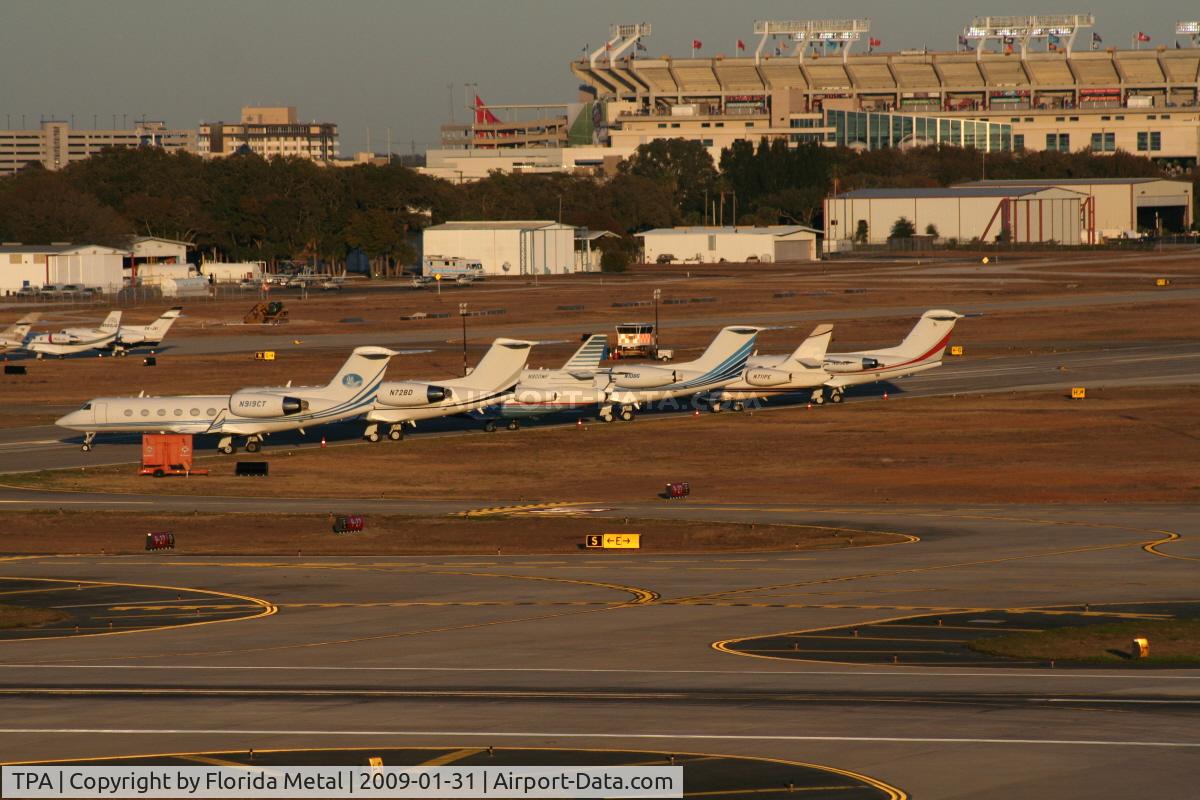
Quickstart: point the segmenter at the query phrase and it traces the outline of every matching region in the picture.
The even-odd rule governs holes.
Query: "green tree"
[[[869,236],[869,229],[867,221],[861,218],[857,223],[856,229],[853,238],[854,242],[864,244],[868,242]]]
[[[391,275],[397,274],[399,265],[415,259],[415,251],[406,241],[406,229],[402,220],[385,209],[375,208],[363,211],[355,211],[350,216],[344,234],[345,240],[350,247],[361,249],[375,263],[376,274]]]
[[[940,236],[939,232],[935,224],[929,223],[925,228],[925,234],[929,236],[936,238]]]
[[[896,239],[903,238],[910,238],[914,236],[916,232],[915,227],[911,221],[902,216],[896,220],[892,227],[890,234],[890,238]]]
[[[698,218],[704,214],[706,197],[711,201],[716,199],[719,175],[707,149],[698,141],[679,139],[660,139],[639,146],[632,156],[621,163],[619,168],[622,173],[651,179],[667,187],[675,201],[675,206],[682,216],[692,215]]]

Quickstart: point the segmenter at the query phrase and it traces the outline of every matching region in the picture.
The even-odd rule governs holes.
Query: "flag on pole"
[[[703,45],[701,40],[696,39],[692,39],[692,49],[695,50],[701,49]]]
[[[869,40],[869,46],[873,48],[878,47],[882,45],[882,41],[878,38],[870,37]]]
[[[736,45],[736,49],[739,51],[744,51],[746,48],[744,41],[738,38]]]
[[[1091,50],[1097,50],[1102,42],[1102,39],[1098,33],[1093,32],[1091,36]]]
[[[1142,32],[1137,32],[1137,42],[1151,42],[1151,36]]]

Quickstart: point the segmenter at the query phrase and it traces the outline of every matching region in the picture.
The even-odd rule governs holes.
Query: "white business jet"
[[[332,380],[324,386],[249,387],[229,395],[106,397],[96,398],[56,421],[57,426],[84,433],[83,451],[90,451],[97,432],[212,434],[221,436],[217,450],[227,454],[234,452],[233,436],[246,436],[246,452],[259,452],[265,434],[288,430],[298,430],[360,416],[372,407],[389,360],[396,352],[385,347],[357,347]]]
[[[605,396],[600,413],[601,419],[611,420],[616,408],[621,420],[633,420],[634,410],[645,403],[709,393],[739,379],[754,348],[756,337],[761,328],[750,326],[730,326],[722,329],[701,356],[694,361],[663,366],[623,366],[601,370],[596,385],[604,390]]]
[[[823,385],[828,388],[830,402],[841,403],[845,387],[900,378],[939,367],[956,322],[965,315],[945,309],[925,311],[910,332],[897,347],[848,353],[828,353],[824,358],[823,367],[830,375]],[[824,402],[820,395],[814,395],[813,402]]]
[[[486,420],[484,430],[491,432],[496,429],[498,420],[507,420],[508,430],[517,430],[520,426],[520,420],[596,406],[605,399],[604,391],[595,387],[595,380],[600,364],[607,356],[607,338],[603,333],[584,336],[583,345],[558,369],[524,369],[520,374],[516,387],[508,398],[499,403],[482,408],[475,416]]]
[[[832,336],[833,325],[823,324],[816,327],[792,354],[753,356],[748,359],[746,366],[737,380],[705,395],[712,411],[720,411],[727,402],[734,411],[744,411],[745,401],[797,393],[806,390],[815,390],[814,398],[823,394],[823,386],[831,376],[824,366],[826,351]]]
[[[98,328],[67,328],[55,333],[36,334],[28,338],[23,348],[34,353],[40,359],[47,355],[55,355],[61,358],[73,354],[95,349],[103,349],[112,345],[118,335],[122,311],[116,310],[110,312]]]
[[[415,425],[417,420],[436,418],[460,414],[495,404],[509,395],[526,365],[530,349],[534,342],[502,338],[497,338],[475,368],[467,376],[434,382],[406,381],[397,382],[389,381],[382,385],[367,416],[368,424],[363,437],[372,442],[380,442],[379,424],[388,424],[387,437],[394,441],[402,440],[404,424]]]
[[[153,322],[147,325],[119,325],[117,337],[111,344],[111,349],[122,354],[136,347],[156,347],[160,345],[173,323],[181,316],[182,308],[177,306],[169,309]]]

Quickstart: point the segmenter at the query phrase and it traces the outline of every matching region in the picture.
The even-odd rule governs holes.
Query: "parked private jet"
[[[415,425],[417,420],[449,416],[475,410],[493,404],[509,395],[526,365],[530,349],[534,342],[502,338],[497,338],[468,376],[433,382],[405,381],[383,383],[367,416],[368,424],[363,437],[372,442],[380,441],[379,424],[389,424],[387,435],[393,441],[403,439],[403,425]]]
[[[84,433],[83,451],[89,451],[98,432],[213,434],[221,436],[217,450],[227,454],[234,452],[233,436],[246,436],[246,452],[258,452],[265,435],[279,431],[298,430],[359,416],[371,408],[390,358],[398,353],[386,347],[357,347],[332,380],[325,386],[248,387],[229,395],[106,397],[96,398],[56,421],[57,426]]]
[[[40,313],[34,312],[23,317],[15,323],[0,331],[0,353],[24,348],[30,331],[33,325],[40,317]]]
[[[633,419],[635,409],[645,403],[703,394],[723,387],[739,378],[754,348],[757,334],[762,328],[750,326],[730,326],[722,329],[702,355],[692,362],[676,363],[666,366],[645,366],[613,367],[599,372],[596,385],[605,392],[600,414],[602,419],[611,420],[615,409],[620,418],[627,421]]]
[[[897,347],[849,353],[828,353],[824,358],[823,367],[830,375],[823,385],[828,388],[830,402],[842,402],[844,387],[900,378],[939,367],[956,322],[965,315],[949,310],[938,309],[925,312],[910,332]],[[812,398],[816,404],[824,401],[819,394]]]
[[[182,308],[177,306],[169,309],[165,312],[155,321],[147,325],[120,325],[117,336],[110,346],[115,352],[123,354],[136,347],[157,347],[162,341],[175,320],[181,316]]]
[[[39,359],[47,355],[56,355],[61,357],[90,350],[107,348],[114,342],[118,334],[122,312],[116,310],[110,312],[98,328],[67,328],[55,333],[37,334],[27,339],[24,349],[34,352]]]
[[[521,372],[517,384],[510,397],[499,403],[481,409],[474,415],[485,420],[484,430],[491,432],[496,429],[498,420],[508,420],[507,428],[514,431],[520,427],[520,420],[595,406],[604,400],[604,392],[594,387],[596,374],[600,364],[607,356],[607,337],[603,334],[585,335],[582,346],[558,369],[526,369]]]
[[[832,335],[833,325],[823,324],[816,327],[793,353],[782,355],[751,356],[737,380],[705,395],[712,411],[720,411],[727,401],[734,411],[743,411],[745,400],[760,399],[812,390],[814,399],[823,395],[823,386],[830,377],[824,366],[826,351]]]

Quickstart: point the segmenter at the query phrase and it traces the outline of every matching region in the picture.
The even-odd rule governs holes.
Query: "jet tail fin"
[[[493,390],[507,389],[518,382],[521,372],[525,368],[533,342],[504,338],[497,338],[465,380],[469,385],[480,389]]]
[[[831,340],[833,327],[831,324],[820,324],[812,332],[789,357],[789,361],[813,368],[820,368]]]
[[[963,315],[953,311],[942,309],[936,309],[925,312],[902,342],[892,351],[897,355],[914,360],[940,360],[956,323]]]
[[[345,363],[326,387],[338,399],[354,398],[364,391],[373,394],[373,390],[377,390],[390,359],[397,352],[387,348],[374,346],[363,346],[355,348]]]
[[[566,371],[591,370],[598,368],[600,363],[607,357],[608,350],[607,343],[607,336],[603,334],[592,334],[587,336],[581,346],[561,368]]]
[[[99,327],[102,330],[106,332],[114,332],[119,329],[122,312],[121,310],[114,310],[108,314]]]
[[[728,373],[734,376],[743,369],[754,348],[757,334],[761,328],[750,326],[729,326],[721,330],[701,356],[688,366],[693,369],[711,373],[714,379],[721,377]]]
[[[182,307],[177,306],[170,309],[165,312],[154,322],[147,326],[146,331],[146,338],[153,341],[160,341],[164,338],[174,321],[181,316],[182,311]]]

